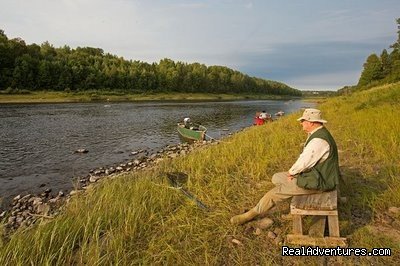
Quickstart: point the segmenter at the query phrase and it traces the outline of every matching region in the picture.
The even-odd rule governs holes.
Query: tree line
[[[132,93],[155,92],[192,92],[221,93],[257,93],[277,95],[289,95],[300,96],[302,92],[279,82],[252,77],[223,66],[207,66],[203,64],[178,62],[165,58],[156,63],[150,63],[134,60],[126,60],[122,57],[106,53],[101,48],[85,47],[79,47],[72,49],[68,46],[56,48],[47,41],[39,45],[34,43],[28,45],[20,38],[8,39],[4,31],[0,29],[0,90],[9,90],[22,89],[30,91],[41,90],[57,91],[98,90],[120,90]]]
[[[363,65],[363,70],[360,77],[357,85],[353,86],[347,86],[338,91],[341,93],[347,93],[355,90],[359,90],[366,89],[378,85],[388,83],[392,83],[400,81],[400,18],[396,19],[398,30],[398,38],[396,42],[389,47],[392,49],[390,53],[385,49],[382,52],[379,57],[377,54],[372,54],[367,57],[366,61]]]

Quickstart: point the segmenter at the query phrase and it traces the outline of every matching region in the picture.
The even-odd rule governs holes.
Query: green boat
[[[178,123],[178,127],[177,128],[180,138],[185,141],[188,142],[200,141],[205,140],[206,133],[207,129],[203,126],[199,125],[193,126],[188,127],[190,128],[185,127],[185,125],[181,123]]]

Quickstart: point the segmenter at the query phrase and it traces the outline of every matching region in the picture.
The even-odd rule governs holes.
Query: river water
[[[113,165],[127,161],[132,159],[131,152],[143,149],[150,153],[161,149],[167,145],[173,145],[180,142],[176,129],[176,123],[182,121],[184,117],[190,117],[193,122],[199,122],[209,129],[207,134],[217,139],[246,127],[251,126],[255,112],[265,110],[272,114],[280,110],[289,113],[296,111],[303,107],[313,105],[299,100],[291,101],[264,100],[260,101],[202,102],[157,102],[135,103],[75,103],[53,104],[12,104],[0,105],[0,198],[8,198],[19,194],[36,193],[41,192],[47,188],[51,188],[55,191],[72,188],[75,177],[87,175],[90,169]],[[85,148],[90,152],[83,154],[73,153],[80,148]]]

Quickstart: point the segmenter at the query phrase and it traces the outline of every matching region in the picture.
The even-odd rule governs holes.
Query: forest
[[[27,45],[23,39],[19,38],[9,39],[4,31],[0,29],[0,89],[5,93],[11,93],[35,91],[64,91],[69,92],[91,90],[116,90],[131,93],[183,92],[196,93],[241,93],[301,96],[301,92],[284,84],[279,82],[252,77],[224,66],[209,66],[199,63],[192,63],[176,62],[167,58],[162,59],[157,63],[149,63],[136,60],[126,60],[122,57],[106,53],[101,48],[85,47],[79,47],[73,49],[66,45],[62,47],[56,48],[47,41],[39,45],[34,43]]]

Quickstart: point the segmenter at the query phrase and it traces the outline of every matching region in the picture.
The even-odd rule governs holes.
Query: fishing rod
[[[204,210],[208,211],[210,210],[208,206],[207,206],[199,200],[185,188],[184,189],[182,184],[186,182],[188,177],[187,174],[180,172],[174,172],[172,173],[168,173],[166,174],[168,179],[170,183],[173,187],[178,189],[187,197],[191,200],[196,203],[197,206]]]

